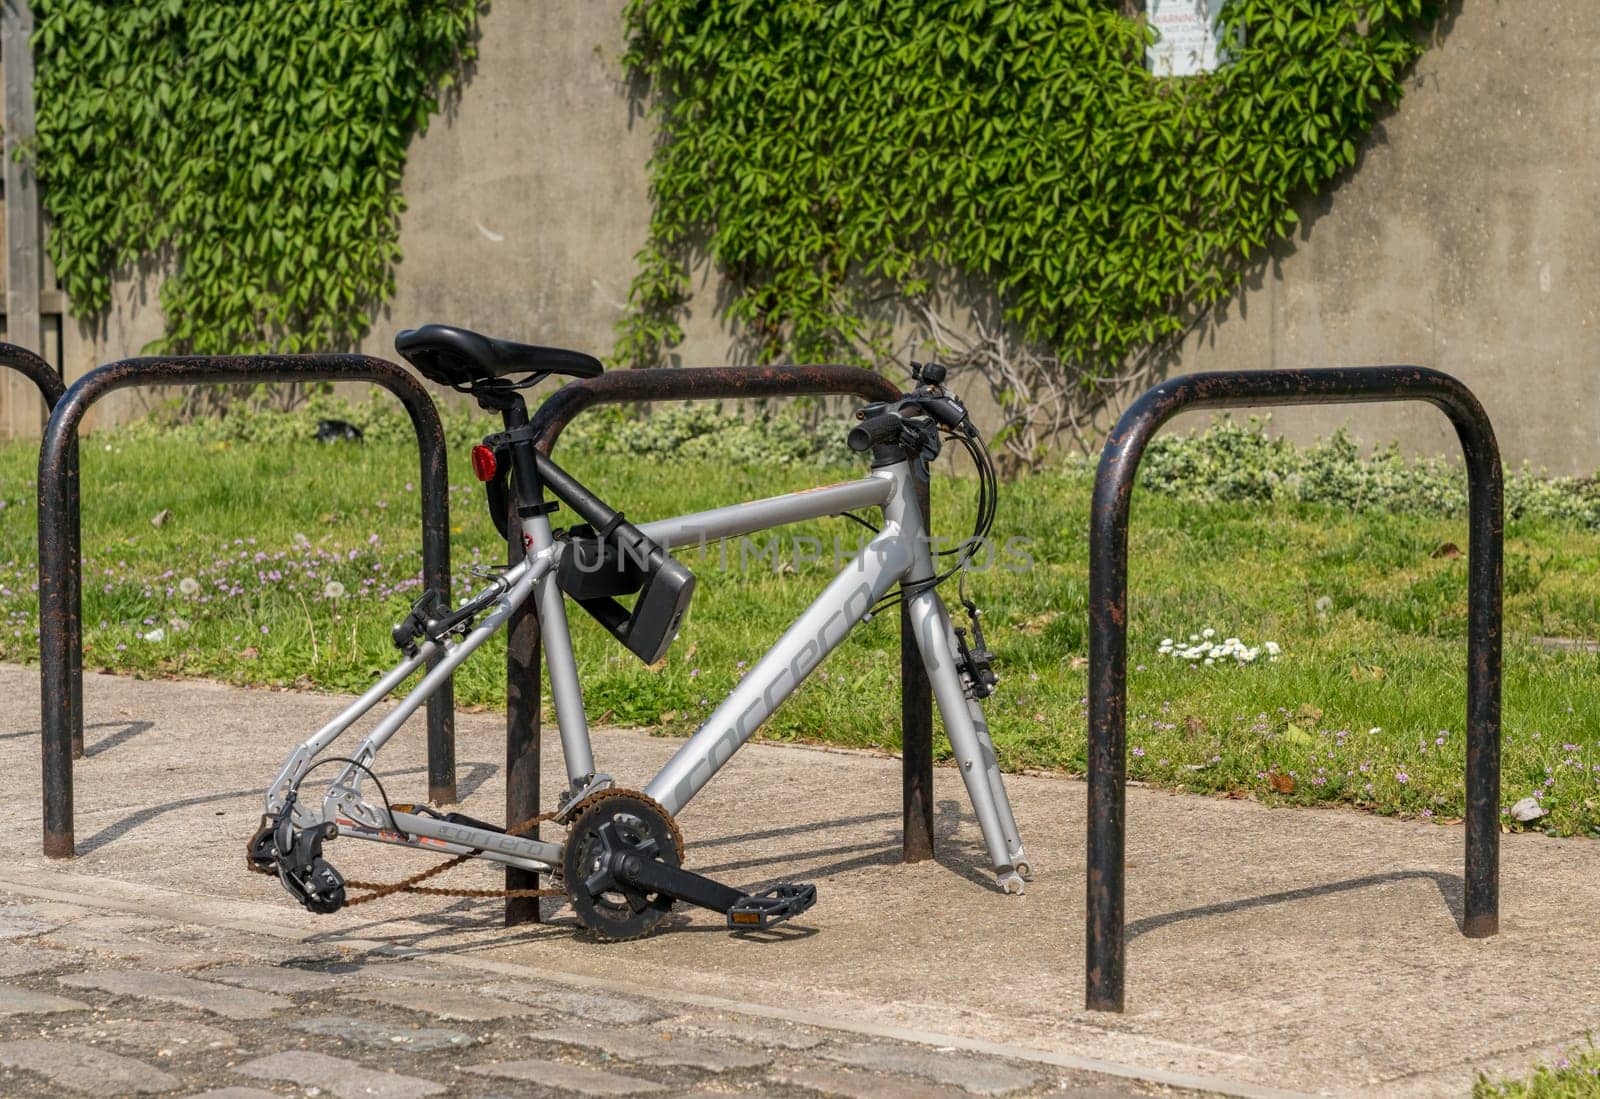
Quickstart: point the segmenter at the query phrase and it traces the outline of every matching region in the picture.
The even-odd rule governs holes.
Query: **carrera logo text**
[[[848,633],[854,623],[863,616],[875,600],[872,583],[864,581],[844,598],[837,610],[824,621],[815,636],[801,643],[798,651],[787,658],[775,651],[756,665],[747,678],[752,685],[766,680],[766,687],[756,692],[735,691],[727,701],[742,700],[742,708],[730,724],[714,736],[704,756],[674,789],[675,804],[684,805],[756,730],[777,707]]]

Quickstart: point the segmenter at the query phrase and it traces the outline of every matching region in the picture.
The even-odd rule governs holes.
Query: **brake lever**
[[[941,391],[936,394],[922,395],[920,388],[913,401],[928,416],[952,431],[966,431],[970,425],[967,410],[959,401]]]

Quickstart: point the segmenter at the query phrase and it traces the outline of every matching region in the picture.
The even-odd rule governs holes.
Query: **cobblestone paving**
[[[765,1095],[779,1097],[1143,1096],[1181,1094],[1154,1085],[754,1017],[547,981],[524,981],[411,959],[359,955],[336,943],[310,944],[56,903],[0,899],[0,1095],[147,1095],[243,1099],[295,1096],[347,1099],[421,1099],[425,1097]]]

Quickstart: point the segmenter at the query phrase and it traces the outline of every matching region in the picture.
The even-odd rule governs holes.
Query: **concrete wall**
[[[1299,237],[1275,251],[1246,289],[1182,349],[1181,370],[1410,362],[1456,373],[1478,392],[1495,420],[1506,455],[1568,474],[1600,468],[1600,332],[1600,231],[1595,218],[1600,162],[1600,23],[1591,0],[1465,3],[1415,69],[1402,105],[1366,142],[1359,167],[1330,194],[1306,205]],[[378,319],[362,350],[391,357],[394,331],[433,319],[518,338],[603,352],[610,348],[649,215],[645,167],[654,135],[631,111],[618,60],[622,45],[618,0],[591,4],[493,4],[483,19],[479,61],[458,96],[409,153],[397,297]],[[1296,438],[1324,433],[1348,420],[1368,442],[1399,438],[1415,451],[1449,453],[1455,446],[1443,417],[1426,406],[1277,412],[1274,419]],[[65,341],[69,374],[136,350],[159,330],[159,310],[130,283],[104,329]],[[713,313],[716,286],[702,279],[679,360],[692,365],[726,361],[730,341]]]
[[[533,4],[493,3],[482,21],[478,60],[458,98],[410,149],[404,186],[409,208],[403,217],[397,293],[364,347],[374,354],[392,353],[393,332],[425,321],[443,321],[534,342],[608,352],[612,326],[623,310],[636,252],[644,239],[649,214],[645,170],[653,136],[646,121],[631,117],[618,61],[622,45],[620,6],[614,3]]]
[[[1592,474],[1600,464],[1600,115],[1600,12],[1590,0],[1467,2],[1415,68],[1402,103],[1365,144],[1358,168],[1331,193],[1302,207],[1304,222],[1296,240],[1276,250],[1255,284],[1226,309],[1213,328],[1184,347],[1184,370],[1415,363],[1453,373],[1475,390],[1493,419],[1504,455],[1566,474]],[[1456,442],[1444,417],[1428,406],[1401,406],[1298,412],[1278,409],[1273,420],[1298,439],[1326,432],[1346,421],[1368,442],[1397,438],[1421,452],[1455,452]]]

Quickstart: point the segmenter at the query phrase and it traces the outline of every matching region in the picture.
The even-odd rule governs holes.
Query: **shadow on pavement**
[[[92,757],[116,747],[154,727],[154,722],[142,720],[100,722],[86,725],[85,732],[100,729],[115,729],[120,730],[110,735],[98,738],[93,744],[85,744],[84,757]],[[19,730],[0,734],[0,740],[38,737],[42,732],[38,729]]]
[[[1127,924],[1125,937],[1130,940],[1140,935],[1177,923],[1274,905],[1289,903],[1407,880],[1426,879],[1433,881],[1459,929],[1464,911],[1463,886],[1459,876],[1435,871],[1412,870],[1383,873],[1231,901],[1227,901],[1132,921]]]
[[[691,870],[713,877],[730,872],[782,864],[785,868],[781,877],[786,880],[827,878],[872,866],[899,864],[901,853],[899,829],[901,814],[895,811],[819,821],[782,828],[721,836],[689,844]],[[695,865],[691,856],[698,849],[789,837],[801,837],[831,829],[871,823],[887,822],[883,840],[826,847],[777,852],[706,865]],[[985,849],[981,845],[957,839],[963,817],[960,803],[952,798],[937,802],[934,822],[936,862],[956,874],[987,889],[996,889]],[[766,888],[779,878],[767,878],[740,886],[753,892]],[[813,866],[808,860],[855,855]]]
[[[267,781],[257,788],[198,795],[143,808],[106,826],[91,836],[79,842],[77,849],[80,855],[87,854],[109,844],[134,829],[159,817],[189,807],[243,798],[260,798],[264,796]],[[459,780],[458,797],[464,800],[498,771],[498,765],[487,763],[465,763],[466,774]],[[379,773],[379,778],[391,778],[425,773],[425,767],[412,767]]]

